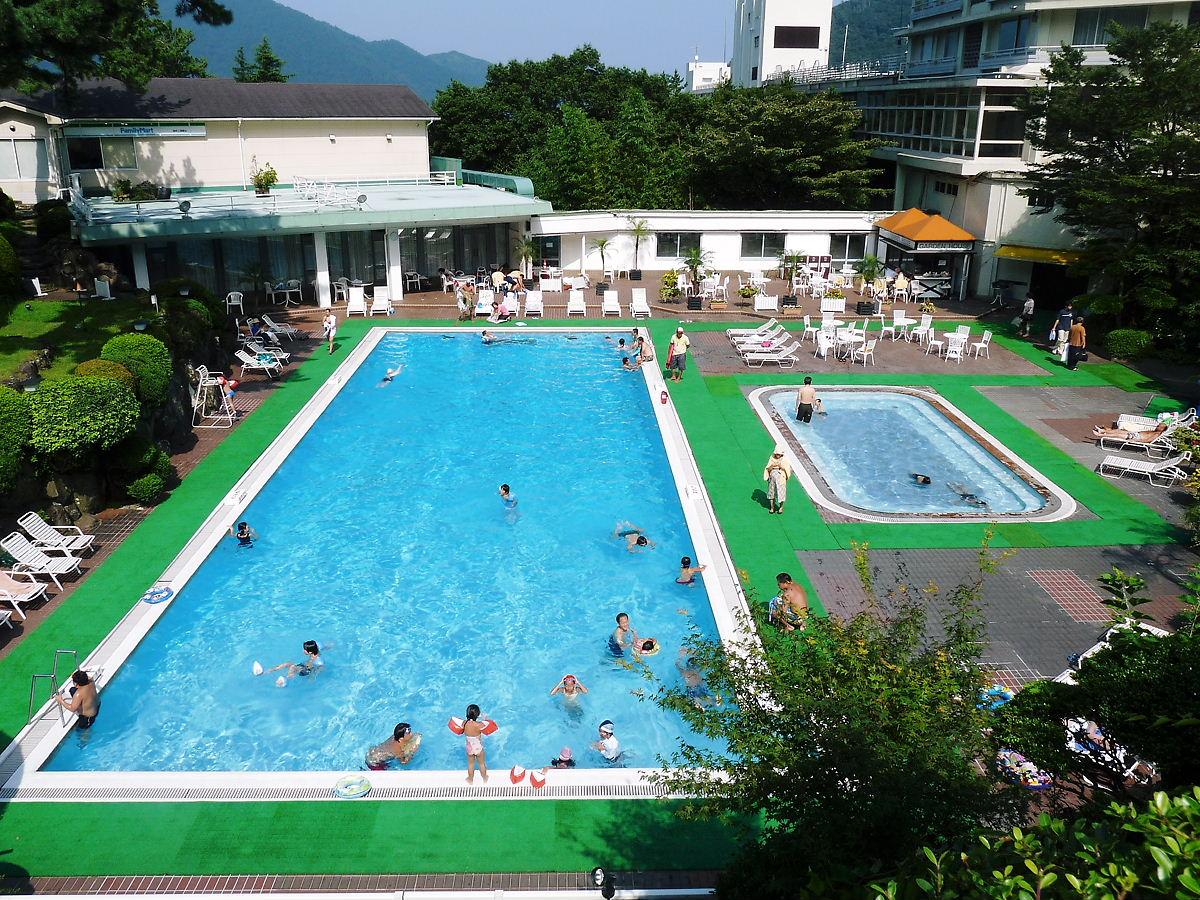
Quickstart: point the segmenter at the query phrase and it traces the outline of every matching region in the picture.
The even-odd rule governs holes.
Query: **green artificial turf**
[[[113,336],[130,331],[133,322],[145,318],[151,311],[147,304],[132,300],[90,300],[82,302],[40,299],[0,305],[0,381],[12,377],[20,365],[42,348],[53,347],[56,354],[51,366],[41,373],[44,378],[51,379],[67,376],[81,362],[98,356],[104,343]]]

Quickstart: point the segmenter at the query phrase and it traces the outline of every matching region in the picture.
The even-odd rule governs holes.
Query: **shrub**
[[[9,241],[4,237],[0,235],[0,298],[18,298],[21,294],[20,263],[16,253]]]
[[[0,190],[0,221],[13,221],[16,217],[16,202],[2,190]]]
[[[1114,359],[1134,359],[1144,354],[1153,343],[1153,337],[1148,331],[1133,329],[1117,329],[1109,332],[1105,337],[1104,344],[1109,355]]]
[[[0,386],[0,493],[5,493],[11,490],[23,456],[23,449],[29,440],[31,430],[30,419],[30,403],[25,394],[6,386]]]
[[[140,407],[134,394],[120,382],[105,378],[81,376],[44,383],[30,398],[32,429],[29,443],[34,449],[44,453],[84,454],[94,449],[109,449],[132,433],[138,422]]]
[[[80,363],[74,370],[75,375],[110,379],[122,383],[131,391],[135,391],[136,385],[136,378],[126,367],[114,361],[102,359],[92,359]]]
[[[175,356],[191,356],[205,347],[210,342],[210,335],[213,329],[211,312],[201,300],[174,298],[162,306],[164,313],[153,323],[152,332],[169,346]]]
[[[165,306],[171,298],[181,298],[198,301],[205,307],[209,314],[210,322],[215,323],[223,322],[225,318],[225,310],[223,301],[216,298],[210,290],[199,282],[184,278],[174,278],[162,281],[152,285],[151,290]],[[188,290],[186,298],[180,291]]]
[[[144,402],[153,406],[160,405],[167,400],[172,372],[172,361],[170,353],[164,343],[151,335],[135,333],[118,335],[106,342],[101,351],[101,358],[119,363],[129,370],[137,380],[136,387],[137,396]]]
[[[165,491],[166,485],[162,477],[154,473],[150,473],[143,476],[130,483],[126,490],[131,499],[142,504],[148,504],[152,503],[161,497]]]
[[[145,180],[133,186],[129,192],[129,200],[137,202],[158,200],[158,187],[152,182]]]
[[[106,461],[110,468],[129,475],[141,474],[151,470],[158,447],[140,433],[134,433],[116,445],[106,457]]]
[[[159,449],[153,461],[151,469],[151,473],[160,477],[166,484],[170,484],[178,480],[178,473],[171,460],[170,456],[166,452]]]
[[[39,202],[35,207],[35,217],[37,236],[44,243],[57,238],[69,235],[71,226],[72,218],[70,211],[61,200]]]

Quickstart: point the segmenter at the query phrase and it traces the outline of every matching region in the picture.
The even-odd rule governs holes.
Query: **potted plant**
[[[593,248],[599,252],[601,260],[602,276],[599,280],[596,286],[596,290],[597,296],[601,296],[610,286],[603,278],[603,272],[607,269],[606,260],[606,252],[611,242],[609,238],[602,237],[597,239],[593,243]]]
[[[759,293],[759,289],[756,285],[750,284],[744,284],[737,289],[738,295],[746,301],[752,301]]]
[[[882,261],[874,254],[868,254],[854,265],[854,270],[861,277],[860,292],[884,274],[885,267]]]
[[[698,246],[689,248],[683,258],[684,267],[689,271],[693,283],[698,287],[701,280],[700,271],[708,268],[711,262],[711,252],[703,250]]]
[[[251,181],[254,186],[256,195],[263,196],[268,195],[272,186],[278,183],[278,174],[269,162],[260,168],[254,155],[251,161]]]
[[[672,303],[677,302],[682,293],[678,283],[678,273],[673,270],[664,273],[659,292],[661,301]]]
[[[630,233],[633,237],[635,242],[634,259],[634,265],[629,274],[631,281],[641,281],[643,274],[639,266],[640,240],[649,238],[652,233],[647,221],[643,219],[630,219]]]
[[[537,243],[531,236],[527,236],[519,243],[516,248],[519,260],[522,266],[523,275],[527,281],[532,278],[532,271],[531,267],[533,259],[537,257],[538,249]]]

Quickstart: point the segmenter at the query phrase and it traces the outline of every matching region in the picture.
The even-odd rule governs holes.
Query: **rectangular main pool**
[[[606,765],[590,745],[603,718],[614,721],[627,767],[654,767],[681,738],[706,746],[678,717],[634,696],[646,684],[638,672],[605,653],[617,612],[628,612],[640,634],[658,638],[664,650],[646,662],[668,681],[691,624],[710,637],[717,631],[707,588],[675,584],[680,556],[697,556],[680,500],[680,473],[672,471],[643,373],[624,373],[615,344],[601,332],[551,333],[526,329],[485,347],[476,332],[386,334],[238,518],[249,521],[261,537],[251,549],[226,538],[214,548],[103,691],[101,716],[90,732],[70,731],[44,770],[131,772],[328,771],[361,769],[365,752],[405,720],[425,736],[412,770],[460,770],[466,765],[462,741],[445,724],[475,702],[502,727],[487,742],[489,764],[503,776],[511,765],[543,765],[568,745],[584,769]],[[317,677],[296,678],[277,688],[274,675],[252,676],[252,665],[301,659],[305,639],[318,641],[326,665]],[[611,531],[624,518],[645,529],[657,546],[630,554]],[[590,692],[574,707],[548,693],[567,672],[577,675]],[[506,510],[496,492],[507,481],[520,500],[515,512]],[[404,367],[391,384],[380,381],[385,369]]]

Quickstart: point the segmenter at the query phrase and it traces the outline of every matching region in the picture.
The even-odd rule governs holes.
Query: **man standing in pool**
[[[235,530],[234,526],[230,526],[228,533],[237,538],[239,546],[245,548],[253,547],[255,541],[258,537],[257,533],[246,521],[238,522]]]
[[[813,385],[811,376],[805,376],[803,387],[798,391],[796,415],[796,419],[807,424],[811,423],[812,415],[815,409],[823,414],[823,403],[817,396],[816,389]]]
[[[624,657],[626,648],[636,653],[635,647],[640,642],[636,630],[632,628],[628,614],[623,612],[617,615],[616,620],[617,626],[609,637],[608,642],[608,649],[611,655],[618,659]]]
[[[391,738],[372,748],[367,752],[365,761],[368,769],[375,771],[386,771],[394,761],[404,765],[409,764],[422,741],[422,734],[413,732],[409,723],[401,722],[396,725]]]

